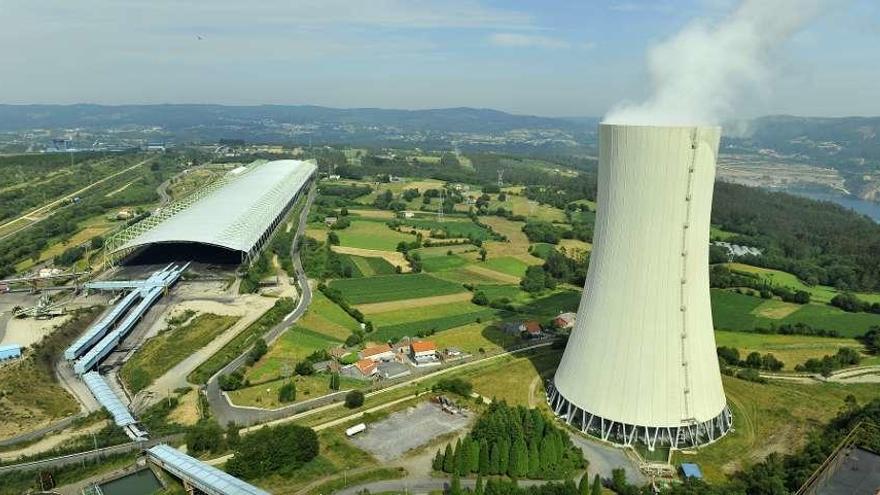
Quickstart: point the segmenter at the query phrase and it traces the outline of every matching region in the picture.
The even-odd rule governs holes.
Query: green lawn
[[[482,349],[487,352],[501,349],[522,341],[520,337],[502,332],[495,325],[484,323],[473,323],[449,329],[431,336],[430,339],[436,343],[439,348],[454,347],[471,354],[476,354]]]
[[[532,255],[542,259],[546,259],[552,251],[556,249],[555,245],[547,243],[532,243],[530,252]]]
[[[168,328],[146,342],[122,367],[121,375],[132,392],[137,392],[147,387],[166,372],[197,350],[203,347],[233,325],[240,318],[233,316],[224,316],[212,314],[202,314],[194,317],[187,325]]]
[[[271,409],[323,396],[333,392],[329,386],[330,376],[326,374],[316,374],[308,376],[302,376],[294,375],[288,378],[281,378],[256,385],[229,392],[230,399],[237,405],[266,408]],[[294,401],[287,403],[281,403],[278,399],[278,392],[281,386],[292,380],[296,385],[296,397]],[[368,386],[370,382],[340,376],[340,390],[362,388]]]
[[[252,382],[260,382],[281,376],[286,365],[292,374],[295,364],[317,350],[326,349],[337,345],[341,342],[324,334],[297,325],[286,332],[276,341],[265,355],[247,371],[246,376]]]
[[[536,297],[530,302],[520,307],[519,310],[524,314],[538,318],[552,318],[562,312],[576,311],[579,305],[581,297],[581,292],[569,289],[561,289],[559,291]]]
[[[468,265],[469,261],[457,255],[445,255],[443,256],[434,256],[423,259],[422,264],[423,270],[426,272],[434,272],[448,270]]]
[[[339,290],[350,304],[363,304],[443,295],[461,292],[465,290],[460,284],[439,279],[425,273],[419,273],[352,279],[345,279],[335,280],[330,283],[330,287]]]
[[[518,277],[523,277],[529,265],[516,258],[510,257],[502,257],[498,258],[490,258],[480,264],[480,265],[493,270]]]
[[[348,228],[335,231],[339,237],[341,246],[375,250],[395,251],[399,241],[410,242],[415,241],[415,236],[398,232],[391,229],[382,221],[375,221],[364,219],[358,219],[352,221]]]
[[[522,290],[519,286],[511,285],[476,285],[476,290],[484,292],[489,300],[492,301],[497,299],[506,298],[515,304],[520,303],[526,303],[530,302],[532,298],[530,294]]]
[[[432,232],[443,232],[442,238],[471,238],[483,240],[492,239],[492,232],[468,219],[448,219],[442,222],[436,220],[420,219],[399,219],[403,225],[422,230],[428,230]]]

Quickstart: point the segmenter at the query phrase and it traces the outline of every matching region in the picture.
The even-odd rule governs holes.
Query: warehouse
[[[251,262],[263,247],[278,224],[308,187],[315,174],[315,162],[295,160],[278,160],[267,162],[259,162],[232,170],[221,179],[198,191],[189,197],[166,206],[148,217],[116,235],[108,241],[109,250],[117,256],[124,256],[151,246],[163,246],[186,253],[207,247],[235,254],[241,262]]]

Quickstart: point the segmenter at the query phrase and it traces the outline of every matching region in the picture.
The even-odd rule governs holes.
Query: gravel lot
[[[385,462],[400,458],[405,452],[426,444],[439,436],[462,429],[467,426],[470,420],[470,413],[452,415],[441,410],[437,404],[425,402],[418,405],[396,413],[377,423],[367,425],[367,431],[354,437],[350,440],[360,448],[370,453],[379,460]]]

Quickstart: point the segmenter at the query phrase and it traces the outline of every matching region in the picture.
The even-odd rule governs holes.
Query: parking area
[[[368,424],[366,432],[351,438],[352,442],[360,448],[370,453],[379,461],[386,462],[399,458],[408,451],[426,444],[439,436],[466,428],[472,416],[468,412],[453,414],[445,411],[437,404],[430,402],[423,402],[416,406],[392,414],[388,417],[376,423]]]

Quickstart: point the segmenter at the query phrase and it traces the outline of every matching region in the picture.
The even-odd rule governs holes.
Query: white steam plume
[[[693,21],[672,37],[650,49],[648,59],[654,94],[641,104],[622,104],[611,110],[603,119],[605,123],[643,125],[717,125],[724,119],[731,117],[737,101],[750,91],[760,91],[767,82],[771,56],[776,48],[820,13],[830,0],[744,0],[725,18],[713,23],[702,19]]]

